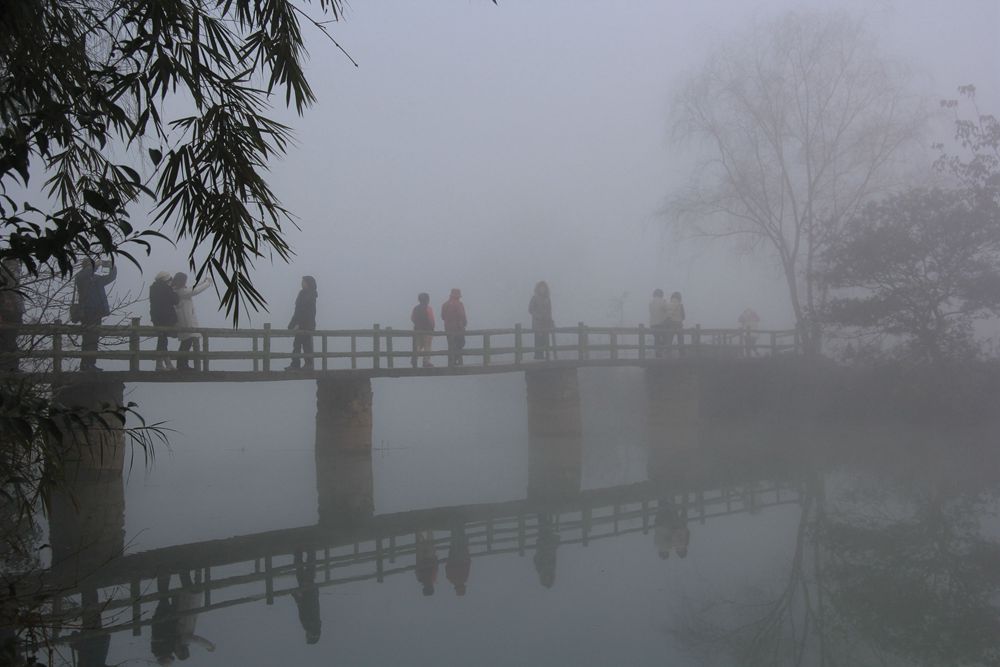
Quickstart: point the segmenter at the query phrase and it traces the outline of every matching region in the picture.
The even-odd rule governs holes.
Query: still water
[[[316,383],[308,381],[254,385],[151,385],[131,390],[147,419],[169,421],[170,442],[147,467],[140,456],[122,481],[80,484],[76,507],[55,508],[49,537],[55,561],[80,552],[71,569],[90,584],[68,590],[62,608],[96,605],[81,630],[62,631],[56,664],[291,665],[986,665],[1000,662],[1000,524],[996,515],[1000,476],[996,428],[931,429],[898,423],[855,425],[794,422],[772,415],[736,420],[703,417],[682,397],[657,395],[638,369],[591,369],[579,371],[578,405],[567,420],[566,405],[530,405],[523,376],[375,380],[371,458],[317,460]]]

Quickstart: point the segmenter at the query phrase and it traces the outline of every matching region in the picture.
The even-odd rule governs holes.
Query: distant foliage
[[[899,349],[909,358],[930,361],[971,357],[977,350],[972,327],[977,319],[1000,314],[1000,125],[994,117],[977,113],[974,121],[956,116],[955,133],[959,153],[946,153],[943,144],[937,147],[943,152],[934,165],[952,178],[955,185],[949,189],[913,189],[866,207],[853,217],[824,255],[824,269],[819,274],[824,286],[837,292],[823,314],[828,322],[855,328],[863,333],[897,335],[904,343]],[[974,102],[975,87],[965,86],[959,92]],[[959,102],[951,100],[942,103],[946,108],[959,109]]]
[[[862,22],[843,13],[793,11],[772,22],[754,28],[719,49],[676,95],[674,102],[675,134],[681,139],[698,141],[704,148],[704,159],[692,171],[690,181],[672,196],[668,208],[680,230],[688,236],[736,242],[743,251],[763,254],[774,260],[784,273],[790,301],[806,345],[812,352],[820,349],[822,323],[819,316],[827,296],[815,278],[822,254],[860,207],[886,190],[895,177],[895,167],[922,133],[927,115],[922,103],[907,92],[907,73],[883,55]]]
[[[851,295],[831,299],[825,316],[833,323],[901,337],[908,356],[925,361],[939,361],[951,357],[966,357],[973,353],[972,326],[975,319],[1000,312],[1000,227],[996,208],[982,206],[964,190],[929,190],[917,189],[869,206],[850,222],[840,240],[826,253],[830,264],[823,278],[831,289],[851,289]]]

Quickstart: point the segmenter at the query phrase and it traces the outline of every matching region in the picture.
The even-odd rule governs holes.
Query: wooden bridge
[[[515,371],[543,366],[622,366],[651,365],[680,359],[749,357],[797,354],[802,350],[796,330],[703,329],[699,326],[680,330],[671,345],[660,345],[656,337],[664,332],[641,325],[637,327],[591,327],[584,324],[550,329],[554,345],[537,349],[532,342],[534,331],[518,325],[505,329],[467,330],[462,366],[447,366],[446,332],[432,332],[434,349],[429,355],[441,365],[430,368],[421,367],[413,351],[414,332],[375,325],[370,329],[306,331],[318,344],[314,353],[303,356],[315,369],[290,372],[283,370],[292,357],[292,338],[305,332],[272,328],[268,323],[259,329],[198,328],[186,329],[143,326],[137,317],[129,325],[88,327],[58,323],[42,325],[0,325],[0,329],[17,330],[21,347],[18,353],[0,353],[2,366],[16,358],[23,371],[17,375],[33,381],[59,383],[80,376],[96,376],[94,372],[78,372],[81,359],[95,360],[105,371],[99,375],[109,381],[132,382],[267,381],[326,376],[330,374],[378,377],[460,375]],[[155,351],[155,339],[162,334],[174,337],[181,333],[193,335],[200,349],[185,353]],[[156,360],[187,360],[195,371],[154,371]],[[100,335],[100,350],[83,352],[78,346],[85,331]],[[545,352],[547,360],[534,359],[535,351]],[[13,377],[12,373],[0,373],[0,377]]]
[[[525,500],[420,510],[381,515],[342,526],[315,525],[158,549],[117,558],[79,582],[80,573],[71,567],[56,568],[43,574],[37,585],[39,593],[52,598],[51,628],[74,627],[83,613],[83,591],[101,591],[102,628],[84,630],[82,636],[130,630],[136,635],[153,621],[152,604],[181,592],[196,590],[199,603],[176,615],[195,614],[261,601],[272,604],[275,598],[302,591],[297,579],[296,557],[307,553],[320,580],[311,583],[317,588],[366,581],[382,582],[385,578],[415,570],[416,534],[431,531],[435,552],[446,555],[453,530],[462,532],[472,558],[537,551],[543,530],[550,533],[549,545],[587,545],[593,541],[651,531],[660,512],[669,511],[681,521],[698,524],[722,516],[756,512],[768,507],[799,503],[799,489],[794,483],[760,482],[694,491],[680,491],[662,483],[645,482],[587,491],[556,501]],[[184,589],[174,574],[195,572],[200,583],[193,589]],[[169,576],[167,590],[157,588],[157,577]],[[49,638],[56,642],[69,640],[67,635]]]

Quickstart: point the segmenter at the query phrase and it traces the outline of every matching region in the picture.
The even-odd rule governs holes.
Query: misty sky
[[[262,264],[256,275],[273,312],[250,315],[248,324],[286,325],[301,274],[315,274],[320,288],[318,327],[409,326],[408,317],[417,291],[429,291],[436,307],[454,286],[463,290],[472,328],[507,326],[529,320],[526,310],[533,284],[543,278],[551,283],[556,324],[611,324],[610,301],[627,290],[626,325],[645,321],[648,296],[655,287],[684,292],[689,325],[730,326],[746,304],[761,312],[763,328],[793,325],[783,283],[764,258],[739,259],[726,249],[677,245],[663,230],[659,209],[688,166],[680,150],[670,144],[668,112],[672,92],[721,42],[754,21],[765,21],[790,7],[829,7],[829,2],[742,1],[597,3],[464,0],[438,3],[354,2],[332,32],[360,65],[357,69],[316,31],[308,30],[310,57],[308,73],[320,102],[302,118],[282,111],[278,116],[296,130],[297,144],[272,170],[272,184],[302,225],[287,232],[296,255],[291,266]],[[849,2],[842,6],[865,16],[888,54],[912,64],[915,92],[934,99],[953,95],[958,84],[977,83],[983,110],[1000,111],[1000,2],[992,0]],[[161,243],[142,276],[124,269],[117,289],[136,289],[158,271],[184,269],[184,246],[175,251]],[[206,292],[198,303],[202,325],[225,325],[214,295]]]

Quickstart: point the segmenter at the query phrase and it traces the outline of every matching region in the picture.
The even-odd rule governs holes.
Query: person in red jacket
[[[471,566],[471,558],[464,527],[460,526],[451,532],[448,555],[445,567],[445,573],[449,582],[453,584],[456,596],[464,596],[466,592],[466,584],[469,577]]]
[[[437,580],[438,572],[438,561],[434,539],[433,531],[418,531],[415,537],[415,554],[416,558],[415,575],[422,588],[423,596],[430,596],[434,595],[434,586]]]
[[[458,288],[451,289],[449,300],[444,303],[441,308],[441,317],[447,337],[449,353],[449,366],[461,366],[463,361],[461,350],[465,347],[465,338],[464,334],[467,324],[467,320],[464,305],[461,300],[462,293]]]

